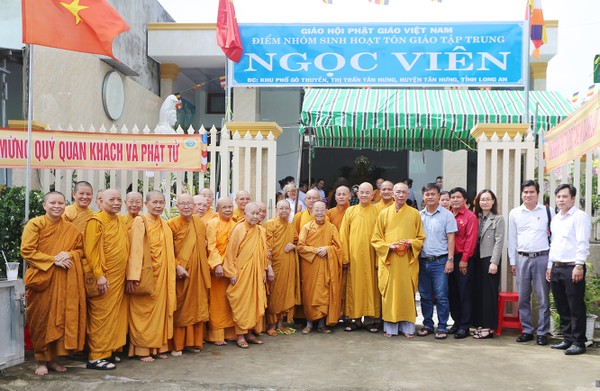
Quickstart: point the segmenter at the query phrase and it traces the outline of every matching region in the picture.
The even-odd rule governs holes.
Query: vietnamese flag
[[[105,55],[114,58],[112,47],[112,42],[117,35],[130,29],[129,25],[125,22],[114,8],[105,0],[22,0],[23,43],[34,44],[73,51]]]
[[[217,23],[216,27],[217,43],[220,46],[226,57],[237,63],[239,62],[243,53],[243,48],[239,31],[239,28],[235,14],[234,6],[232,0],[219,0],[219,5]]]

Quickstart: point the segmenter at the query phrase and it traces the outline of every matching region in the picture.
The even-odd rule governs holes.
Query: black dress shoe
[[[577,355],[582,354],[586,352],[586,347],[584,346],[571,345],[568,349],[565,350],[564,354],[567,355]]]
[[[544,346],[548,344],[548,341],[546,336],[542,335],[538,335],[537,338],[537,344],[541,346]]]
[[[533,335],[528,333],[522,333],[516,340],[516,342],[520,342],[519,343],[531,341],[533,340]]]
[[[454,338],[457,339],[463,339],[467,337],[468,335],[468,330],[463,329],[459,329],[454,335]]]
[[[457,328],[459,327],[452,326],[449,330],[448,328],[447,334],[456,334],[459,329]]]
[[[563,350],[567,350],[572,344],[571,342],[562,341],[561,343],[551,345],[551,349]]]

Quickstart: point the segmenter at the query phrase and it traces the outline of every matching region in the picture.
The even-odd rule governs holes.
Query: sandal
[[[332,331],[329,327],[325,326],[323,327],[318,328],[318,330],[325,334],[332,333]]]
[[[312,332],[312,327],[307,326],[302,330],[302,334],[308,334]]]
[[[278,332],[274,329],[268,329],[266,332],[267,335],[272,337],[276,337],[278,334]]]
[[[435,339],[439,340],[443,340],[447,338],[448,334],[447,332],[442,332],[438,331],[435,335]]]
[[[257,345],[263,344],[263,341],[259,339],[254,336],[250,338],[246,337],[246,341],[251,344],[259,344]]]
[[[345,327],[344,331],[348,332],[352,332],[358,330],[361,326],[354,322]]]
[[[111,370],[116,369],[116,366],[113,364],[104,359],[100,359],[95,361],[86,363],[86,369],[105,370]]]
[[[249,347],[248,343],[244,340],[245,341],[240,341],[236,340],[236,342],[237,346],[243,349],[248,349]]]
[[[492,338],[494,337],[494,333],[492,330],[488,329],[479,329],[481,330],[477,330],[475,334],[473,336],[474,339],[485,339]]]
[[[424,337],[434,333],[433,330],[424,327],[420,329],[416,332],[417,336]]]
[[[379,330],[377,326],[373,324],[369,325],[365,325],[364,328],[364,329],[371,333],[378,333]]]

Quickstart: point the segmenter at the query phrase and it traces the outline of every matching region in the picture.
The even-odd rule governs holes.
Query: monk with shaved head
[[[208,291],[210,287],[210,273],[207,259],[206,240],[206,231],[205,226],[200,217],[195,214],[195,204],[192,196],[188,194],[183,194],[178,197],[176,205],[180,215],[171,219],[167,222],[173,233],[173,237],[175,253],[177,280],[176,284],[177,300],[177,309],[174,315],[174,329],[172,342],[173,348],[171,355],[176,356],[181,355],[184,348],[192,352],[199,352],[203,345],[204,329],[209,317]]]
[[[394,184],[389,181],[385,181],[381,183],[379,188],[380,192],[380,201],[375,204],[376,207],[379,212],[384,209],[394,204],[393,193],[393,188]]]
[[[236,193],[235,199],[235,203],[237,207],[234,212],[232,219],[237,223],[243,221],[245,217],[244,211],[247,204],[251,201],[251,197],[249,191],[241,190]]]
[[[365,182],[360,185],[357,193],[360,204],[349,207],[344,216],[340,229],[340,234],[343,251],[343,264],[348,270],[347,277],[344,314],[352,321],[347,324],[346,331],[352,331],[364,325],[371,332],[376,333],[380,322],[381,300],[377,284],[376,254],[370,242],[379,211],[372,203],[373,189],[371,183]]]
[[[114,189],[103,190],[101,202],[101,211],[93,215],[88,222],[85,230],[84,245],[85,258],[93,271],[100,295],[93,297],[88,297],[88,343],[90,350],[87,369],[115,369],[115,364],[107,362],[113,358],[114,352],[122,348],[126,343],[128,324],[128,301],[125,295],[125,276],[130,246],[127,227],[123,219],[118,215],[122,206],[122,200],[120,192]]]
[[[314,219],[312,212],[312,208],[314,203],[321,200],[319,193],[316,189],[312,189],[306,192],[305,201],[306,209],[299,213],[295,215],[292,223],[297,233],[299,233],[302,227],[306,224]]]
[[[130,231],[133,220],[138,216],[142,209],[144,204],[143,201],[143,197],[141,193],[133,191],[126,194],[125,200],[125,204],[127,211],[122,217],[129,231]]]
[[[93,189],[91,183],[84,181],[78,181],[75,185],[72,195],[74,203],[66,207],[63,215],[63,219],[74,224],[83,235],[87,222],[94,212],[89,207],[93,198]]]

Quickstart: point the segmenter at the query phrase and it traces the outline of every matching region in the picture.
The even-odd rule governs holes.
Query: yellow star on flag
[[[76,25],[80,23],[81,19],[79,15],[79,11],[89,8],[88,6],[79,5],[79,0],[74,0],[69,4],[70,3],[61,2],[60,4],[64,7],[71,13],[75,16],[75,23]]]

